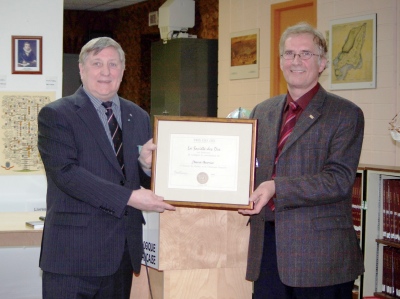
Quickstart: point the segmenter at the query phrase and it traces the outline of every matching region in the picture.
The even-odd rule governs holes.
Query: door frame
[[[286,28],[283,28],[283,13],[287,14],[288,11],[293,11],[294,14],[296,10],[300,9],[304,10],[306,8],[310,13],[304,15],[304,21],[315,27],[317,22],[317,0],[296,0],[292,1],[288,1],[271,5],[271,37],[270,62],[271,66],[270,71],[270,97],[287,92],[280,89],[281,80],[284,80],[280,67],[280,63],[279,42],[281,35]]]

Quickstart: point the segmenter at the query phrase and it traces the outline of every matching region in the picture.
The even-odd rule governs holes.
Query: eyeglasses
[[[284,52],[283,55],[281,55],[282,58],[286,60],[294,60],[296,56],[297,55],[298,55],[301,60],[308,60],[313,56],[320,56],[322,55],[312,53],[307,51],[301,52],[297,54],[293,52],[291,51],[286,51],[288,52]]]

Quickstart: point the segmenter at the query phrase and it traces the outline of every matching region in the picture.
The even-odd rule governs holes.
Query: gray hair
[[[94,55],[96,55],[104,49],[110,47],[114,48],[118,53],[120,60],[122,64],[123,68],[125,68],[125,54],[120,44],[111,38],[107,37],[98,37],[100,38],[95,38],[86,43],[82,48],[79,57],[79,62],[80,64],[84,64],[89,54],[93,52]]]
[[[307,33],[312,35],[313,37],[314,44],[318,47],[320,57],[325,58],[327,58],[327,46],[326,41],[322,33],[318,31],[309,24],[305,22],[301,22],[293,26],[287,28],[283,33],[280,39],[279,47],[280,55],[282,55],[284,51],[285,42],[290,36],[295,35]]]

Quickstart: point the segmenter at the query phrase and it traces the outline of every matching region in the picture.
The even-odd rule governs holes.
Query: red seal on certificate
[[[208,182],[208,174],[204,172],[200,172],[197,176],[197,180],[200,184],[204,184]]]

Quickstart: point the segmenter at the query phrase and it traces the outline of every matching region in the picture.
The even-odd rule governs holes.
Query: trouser
[[[309,287],[305,288],[299,287],[292,287],[284,285],[281,281],[278,274],[276,250],[275,231],[274,222],[266,222],[265,226],[264,247],[259,279],[254,282],[254,290],[253,299],[339,299],[352,299],[352,292],[354,281],[346,282],[346,283],[323,287]]]
[[[109,276],[101,276],[97,277],[93,276],[74,276],[54,273],[43,271],[42,282],[42,287],[43,299],[111,299],[129,299],[130,295],[133,275],[133,270],[127,245],[125,243],[125,249],[121,263],[117,272]]]

